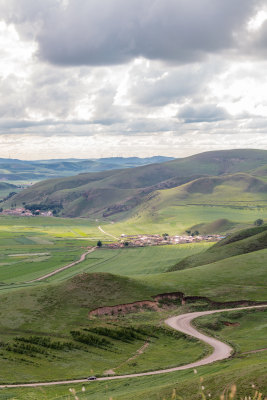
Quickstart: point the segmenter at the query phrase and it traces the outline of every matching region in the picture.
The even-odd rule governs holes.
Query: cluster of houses
[[[111,248],[136,247],[154,246],[165,245],[171,245],[178,244],[191,243],[203,241],[212,242],[218,241],[224,238],[224,236],[218,235],[196,235],[192,236],[188,235],[184,235],[180,236],[181,235],[170,236],[167,234],[162,235],[158,234],[150,235],[152,234],[141,235],[143,234],[135,235],[129,235],[121,234],[121,240],[117,242],[103,245],[104,247]]]
[[[22,207],[20,208],[18,208],[6,209],[1,212],[2,215],[6,215],[21,216],[32,216],[36,215],[47,216],[53,216],[53,215],[52,211],[46,211],[36,210],[34,215],[30,210],[29,210]]]

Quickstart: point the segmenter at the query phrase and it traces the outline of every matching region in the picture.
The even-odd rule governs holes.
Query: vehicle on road
[[[89,381],[93,381],[97,379],[95,376],[91,376],[86,379]]]

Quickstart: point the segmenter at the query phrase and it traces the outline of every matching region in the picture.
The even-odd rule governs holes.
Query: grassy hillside
[[[235,245],[256,239],[253,252],[230,257],[226,259],[193,268],[171,272],[162,272],[174,258],[195,252],[199,245],[181,249],[177,246],[163,248],[129,249],[122,251],[103,250],[91,254],[87,261],[73,269],[71,278],[66,271],[48,282],[38,282],[22,287],[14,285],[5,286],[0,292],[0,326],[1,382],[10,382],[64,379],[104,373],[107,369],[115,369],[117,373],[130,373],[183,364],[201,358],[207,349],[201,344],[190,340],[179,334],[173,334],[164,327],[162,322],[168,315],[187,311],[191,309],[210,306],[209,301],[267,301],[267,283],[266,279],[267,249],[258,250],[257,244],[266,232],[263,226],[246,232],[240,232],[216,245],[218,250]],[[75,224],[80,220],[73,220],[73,225],[65,225],[68,220],[48,218],[43,220],[43,235],[37,234],[42,218],[30,218],[35,235],[30,237],[21,224],[24,218],[4,218],[6,228],[10,222],[10,238],[5,237],[2,246],[8,246],[8,240],[21,240],[20,232],[24,231],[23,239],[37,238],[44,249],[48,247],[56,262],[66,253],[67,246],[71,244],[72,258],[78,249],[75,245],[75,233],[79,234],[78,246],[81,242],[82,229],[86,230],[86,220],[81,220],[79,228]],[[196,299],[182,307],[179,300],[168,306],[164,305],[156,312],[149,309],[124,315],[111,315],[107,317],[88,319],[88,312],[98,307],[115,305],[144,300],[152,300],[155,294],[181,291],[187,296],[200,296],[208,299]],[[25,244],[19,243],[14,253],[8,253],[6,248],[4,263],[14,254],[24,258],[19,260],[19,265],[2,266],[4,272],[12,272],[16,279],[16,272],[28,270],[28,274],[34,274],[25,250],[34,245],[26,240]],[[38,273],[47,268],[39,259]],[[55,244],[46,242],[48,230],[51,238]],[[138,351],[146,345],[144,353]],[[232,340],[238,342],[238,334]],[[99,271],[112,271],[113,274]],[[58,236],[50,235],[56,231]],[[113,275],[119,273],[129,276]],[[76,274],[84,270],[89,272]],[[16,230],[16,238],[12,229]]]
[[[264,347],[264,340],[266,336],[266,321],[267,315],[266,310],[246,313],[233,312],[217,316],[213,315],[198,320],[198,324],[204,329],[207,325],[216,327],[218,319],[233,323],[232,327],[222,324],[220,330],[211,330],[212,334],[219,335],[223,340],[230,341],[238,351],[237,355],[229,360],[198,368],[195,375],[192,370],[179,371],[174,373],[143,377],[121,381],[99,382],[84,384],[76,384],[37,388],[1,389],[2,398],[18,398],[22,400],[33,400],[37,398],[41,400],[54,399],[62,400],[68,398],[70,388],[74,389],[78,398],[82,400],[101,400],[110,398],[118,400],[159,400],[182,399],[199,400],[201,396],[200,391],[200,378],[203,386],[203,391],[206,397],[218,400],[223,393],[225,394],[234,383],[237,387],[236,399],[254,398],[256,389],[266,396],[267,390],[267,373],[266,369],[267,361],[267,351],[245,354],[246,351],[253,351],[259,348],[259,344]]]
[[[178,270],[195,267],[200,265],[209,264],[221,260],[235,256],[253,252],[264,249],[267,249],[267,225],[263,225],[265,226],[257,227],[240,231],[229,236],[217,243],[211,247],[206,251],[199,254],[193,255],[186,258],[182,260],[168,270],[172,271]]]
[[[159,164],[155,164],[129,169],[112,170],[96,173],[86,174],[60,179],[54,179],[39,183],[25,190],[12,199],[18,206],[27,203],[63,204],[62,216],[93,216],[99,218],[110,218],[117,220],[128,218],[141,212],[144,208],[151,212],[155,209],[159,210],[182,204],[230,204],[241,204],[266,205],[266,179],[250,175],[250,170],[254,171],[265,166],[267,162],[267,151],[261,150],[231,150],[227,151],[208,152]],[[10,206],[10,202],[6,202],[6,207]]]
[[[0,200],[2,200],[12,192],[17,192],[21,190],[21,188],[19,188],[15,185],[4,182],[0,182]],[[1,207],[1,203],[0,205]]]
[[[163,320],[171,313],[183,312],[177,303],[172,309],[163,309],[157,313],[149,310],[126,315],[92,319],[88,319],[88,311],[100,306],[122,304],[138,300],[150,299],[155,294],[166,292],[181,291],[190,296],[205,296],[215,301],[248,300],[266,301],[267,285],[266,279],[267,249],[255,252],[187,270],[142,276],[137,279],[122,277],[105,273],[81,274],[68,280],[52,284],[40,283],[34,287],[17,289],[0,295],[1,307],[0,334],[2,362],[1,367],[1,381],[6,382],[58,379],[80,377],[96,373],[103,374],[105,370],[118,367],[118,373],[136,372],[189,362],[203,356],[203,346],[195,342],[188,341],[182,335],[174,336],[161,328]],[[137,337],[129,341],[113,340],[110,336],[112,332],[123,328],[132,331],[137,328]],[[147,335],[152,335],[148,350],[135,362],[127,361],[145,344]],[[91,339],[93,334],[94,340],[107,339],[97,345],[87,344],[83,341]],[[112,331],[106,336],[93,329],[103,327]],[[208,304],[203,300],[191,305],[204,307]],[[83,336],[73,337],[72,330]],[[145,334],[139,329],[148,329]]]

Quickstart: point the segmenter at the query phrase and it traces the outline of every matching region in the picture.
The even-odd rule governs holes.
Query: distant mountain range
[[[91,173],[83,173],[75,176],[57,179],[52,179],[40,182],[24,190],[15,196],[5,204],[6,207],[10,206],[11,202],[17,206],[24,204],[49,204],[60,205],[61,210],[59,215],[71,217],[79,216],[113,220],[116,221],[145,212],[155,215],[162,214],[162,210],[170,209],[174,206],[185,204],[204,204],[231,205],[248,202],[256,207],[262,203],[267,205],[267,150],[244,150],[236,150],[216,151],[203,153],[180,159],[127,169],[117,169]]]
[[[19,182],[26,181],[37,181],[45,179],[75,175],[79,173],[88,172],[93,172],[125,168],[130,168],[155,163],[161,163],[174,159],[170,157],[156,156],[145,158],[131,157],[127,158],[121,157],[117,157],[94,159],[58,159],[46,160],[28,161],[13,159],[0,158],[0,181],[15,181]]]

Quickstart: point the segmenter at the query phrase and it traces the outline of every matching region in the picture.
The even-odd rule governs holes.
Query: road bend
[[[165,322],[167,325],[176,330],[196,338],[209,345],[213,348],[213,352],[202,359],[192,363],[181,366],[166,369],[162,369],[154,371],[124,375],[100,377],[96,381],[106,381],[141,377],[167,373],[200,367],[211,363],[229,358],[232,354],[233,348],[227,344],[222,342],[219,340],[200,332],[192,325],[192,321],[199,317],[211,314],[229,311],[234,311],[252,309],[266,308],[267,304],[263,305],[259,305],[246,307],[231,308],[225,309],[204,311],[188,313],[169,318]],[[31,387],[48,386],[66,384],[84,383],[88,382],[88,379],[74,379],[72,380],[66,380],[50,382],[26,383],[0,385],[0,388],[8,388]]]

